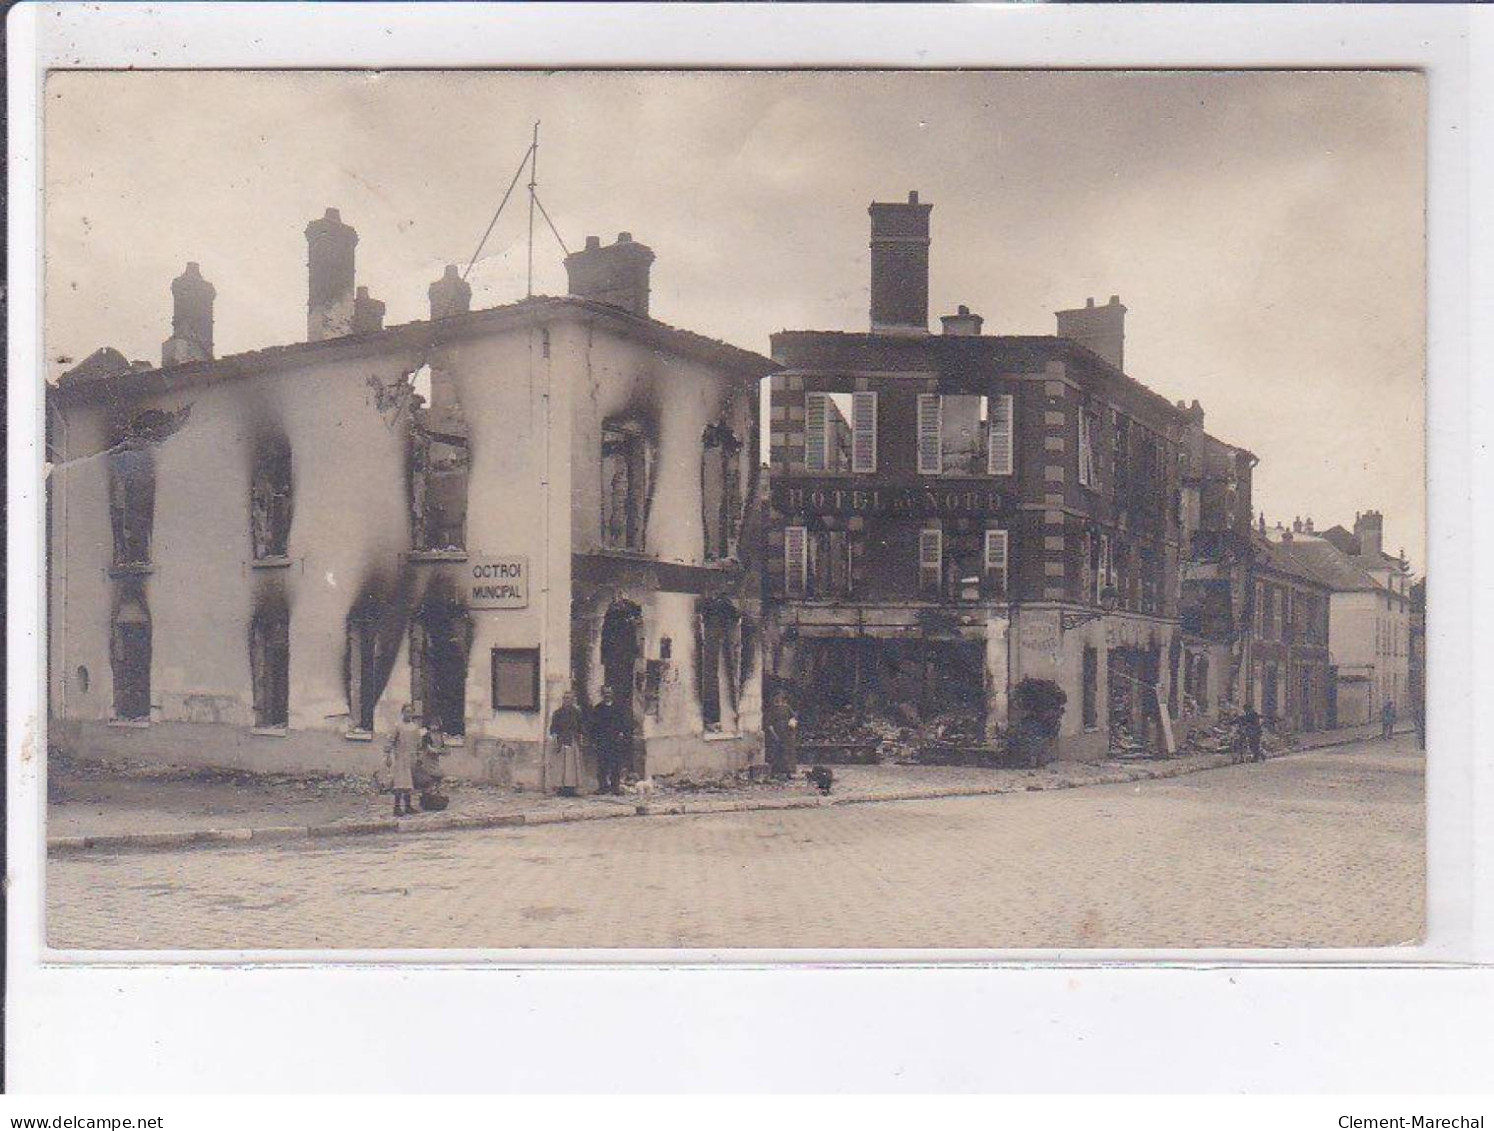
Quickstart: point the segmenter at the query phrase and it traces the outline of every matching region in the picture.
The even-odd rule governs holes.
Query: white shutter
[[[852,471],[860,473],[876,472],[877,463],[877,393],[868,391],[860,391],[852,394]]]
[[[1090,414],[1081,411],[1078,420],[1079,431],[1078,448],[1079,461],[1078,474],[1080,485],[1088,487],[1093,486],[1094,475],[1093,440]]]
[[[985,535],[985,566],[988,577],[999,574],[997,579],[995,593],[1004,594],[1007,588],[1008,566],[1008,532],[1004,530],[986,530]]]
[[[826,471],[828,460],[829,397],[827,393],[806,393],[805,402],[805,466],[808,471]]]
[[[790,596],[802,596],[805,591],[807,568],[807,529],[802,526],[790,526],[785,529],[785,589]]]
[[[988,439],[988,473],[994,475],[1009,475],[1013,473],[1013,397],[1008,394],[990,398],[990,415]]]
[[[1108,535],[1100,534],[1099,568],[1097,572],[1095,600],[1099,603],[1106,588],[1113,588],[1113,558],[1111,541]]]
[[[941,397],[936,394],[919,394],[917,405],[917,465],[919,474],[936,475],[942,471],[942,440]]]
[[[942,572],[942,530],[937,528],[928,528],[920,530],[919,549],[920,584],[923,589],[939,590]]]

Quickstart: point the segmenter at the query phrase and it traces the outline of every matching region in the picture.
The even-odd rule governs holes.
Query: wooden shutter
[[[790,526],[785,529],[785,591],[792,596],[802,596],[805,590],[807,567],[807,532],[804,526]]]
[[[828,432],[829,426],[828,393],[807,393],[805,399],[805,466],[808,471],[826,471],[828,462]]]
[[[917,405],[917,468],[919,474],[936,475],[942,471],[942,440],[941,397],[936,394],[919,394]]]
[[[852,394],[852,471],[860,473],[875,473],[877,464],[877,393],[868,391],[860,391]]]
[[[920,588],[939,592],[942,572],[942,530],[937,528],[928,528],[920,530],[919,548]]]
[[[994,475],[1009,475],[1013,473],[1014,400],[1010,394],[994,396],[990,399],[988,443],[988,473]]]
[[[1079,466],[1078,474],[1080,485],[1088,487],[1094,486],[1094,473],[1095,467],[1093,449],[1093,434],[1092,419],[1089,413],[1081,411],[1078,418],[1079,434],[1078,444]]]
[[[993,586],[993,594],[1004,595],[1007,589],[1009,541],[1007,530],[986,530],[985,535],[984,557],[986,574]]]

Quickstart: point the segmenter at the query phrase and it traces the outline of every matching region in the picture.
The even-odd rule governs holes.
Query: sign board
[[[472,609],[505,609],[524,608],[528,606],[530,569],[527,557],[508,555],[475,555],[463,566],[467,608]]]
[[[985,485],[956,485],[902,486],[895,485],[853,486],[841,482],[822,480],[773,484],[771,505],[781,514],[808,514],[854,516],[904,515],[909,516],[980,516],[998,513],[1004,506],[1002,493],[993,487]]]

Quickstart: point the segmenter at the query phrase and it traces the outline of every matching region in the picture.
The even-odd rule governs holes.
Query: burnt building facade
[[[760,594],[746,504],[758,487],[758,385],[775,367],[769,359],[661,323],[649,315],[650,250],[624,233],[610,245],[593,238],[567,261],[571,293],[471,311],[471,290],[453,267],[429,288],[430,318],[385,328],[383,304],[354,283],[357,234],[332,210],[308,226],[307,341],[225,358],[212,356],[212,287],[195,264],[172,286],[177,308],[160,366],[101,351],[49,389],[50,709],[54,740],[80,757],[122,756],[269,770],[373,771],[383,762],[380,742],[406,702],[447,732],[453,776],[538,784],[546,719],[570,685],[589,703],[608,682],[634,710],[637,774],[728,770],[749,764],[761,750]]]
[[[989,735],[1007,724],[1011,689],[1026,676],[1056,682],[1067,695],[1059,749],[1067,757],[1100,758],[1117,730],[1148,731],[1158,724],[1158,699],[1176,718],[1183,656],[1178,606],[1186,413],[1122,372],[1125,307],[1116,299],[1060,312],[1056,337],[986,335],[982,318],[964,308],[942,319],[942,333],[929,333],[927,300],[932,208],[913,194],[904,202],[871,205],[871,304],[869,332],[785,331],[772,336],[772,354],[783,370],[771,378],[769,507],[765,591],[770,606],[767,666],[805,704],[870,705],[925,717],[947,711],[978,712]],[[849,425],[847,451],[835,443],[837,420]]]

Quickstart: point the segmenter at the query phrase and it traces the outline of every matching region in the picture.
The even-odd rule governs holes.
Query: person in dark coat
[[[798,722],[784,692],[779,691],[774,697],[764,719],[764,732],[770,769],[774,777],[791,777],[797,773],[797,734]]]
[[[1388,739],[1393,736],[1397,715],[1396,707],[1392,700],[1387,699],[1383,705],[1381,711],[1382,738]]]
[[[573,692],[566,690],[563,696],[562,705],[553,713],[549,729],[553,742],[553,752],[556,757],[558,780],[557,793],[562,796],[573,797],[579,792],[581,769],[581,743],[586,724]]]
[[[1262,720],[1252,704],[1247,704],[1241,716],[1239,723],[1240,734],[1251,760],[1259,762],[1266,760],[1262,748]]]
[[[630,708],[617,701],[611,686],[603,686],[601,693],[601,701],[592,708],[589,723],[591,743],[597,757],[601,792],[620,795],[624,768],[630,759],[633,735],[633,721]]]

